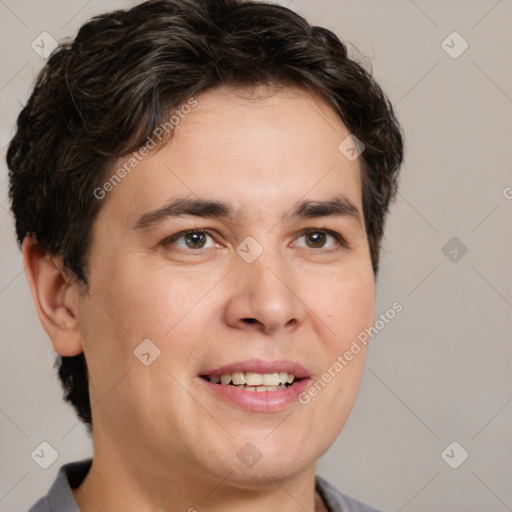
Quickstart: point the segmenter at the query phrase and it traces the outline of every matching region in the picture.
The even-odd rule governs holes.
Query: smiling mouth
[[[261,392],[269,392],[283,390],[301,380],[293,374],[286,372],[265,373],[243,372],[234,372],[225,374],[201,375],[202,378],[214,384],[226,386],[233,386],[246,391]]]

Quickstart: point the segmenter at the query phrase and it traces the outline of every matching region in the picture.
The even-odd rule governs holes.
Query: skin
[[[287,360],[301,363],[315,381],[349,348],[352,340],[375,320],[375,285],[364,224],[347,215],[301,219],[287,216],[296,202],[305,199],[320,201],[343,195],[362,213],[360,160],[348,161],[337,147],[350,134],[336,114],[324,101],[300,89],[284,88],[269,94],[266,87],[255,88],[252,94],[222,87],[197,96],[198,105],[179,123],[172,141],[149,155],[107,195],[93,227],[86,292],[62,267],[60,258],[45,254],[32,236],[23,245],[24,262],[39,316],[59,355],[74,355],[84,351],[88,367],[93,423],[94,463],[83,484],[72,492],[81,510],[185,511],[194,508],[201,511],[321,510],[323,505],[314,491],[316,461],[336,439],[354,404],[364,366],[364,349],[306,405],[295,402],[279,412],[252,412],[226,402],[205,390],[197,375],[203,370],[254,358],[266,361]],[[177,197],[223,200],[241,213],[238,219],[174,217],[147,229],[132,229],[139,217]],[[207,247],[199,251],[189,247],[183,237],[174,242],[164,241],[180,231],[207,227],[213,235],[202,239]],[[162,353],[150,366],[144,366],[132,353],[144,338],[152,340]],[[253,237],[264,250],[254,262],[248,264],[235,250],[247,236]],[[339,232],[350,246],[348,250],[329,235],[319,246],[301,231],[306,228]],[[236,454],[248,441],[257,447],[262,458],[251,468],[244,466]]]

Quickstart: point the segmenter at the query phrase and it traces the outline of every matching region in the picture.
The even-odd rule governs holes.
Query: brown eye
[[[304,230],[300,236],[296,240],[294,245],[311,249],[325,249],[327,250],[336,248],[337,245],[348,249],[349,247],[342,235],[333,231],[321,229],[310,229],[308,230]],[[304,239],[304,243],[297,243],[299,239]]]
[[[314,248],[322,248],[325,243],[327,237],[326,233],[320,232],[310,232],[305,234],[306,245],[309,247]]]
[[[168,238],[164,241],[165,245],[175,246],[181,249],[200,250],[210,248],[216,246],[212,236],[207,231],[201,230],[192,230],[178,233]]]
[[[202,249],[206,241],[206,234],[202,232],[195,232],[184,235],[184,241],[188,248],[193,249]]]

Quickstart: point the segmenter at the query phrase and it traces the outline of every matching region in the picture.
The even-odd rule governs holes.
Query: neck
[[[290,477],[277,479],[268,474],[268,479],[260,478],[256,484],[249,477],[244,482],[233,470],[225,475],[208,475],[199,468],[189,467],[180,460],[169,461],[162,470],[162,464],[155,464],[153,459],[145,460],[140,453],[133,457],[120,457],[112,450],[103,450],[95,444],[95,456],[90,471],[79,488],[73,490],[73,495],[81,512],[114,511],[118,510],[144,512],[148,511],[171,512],[227,512],[243,510],[247,512],[259,512],[265,510],[320,512],[327,511],[323,502],[315,491],[315,464]]]

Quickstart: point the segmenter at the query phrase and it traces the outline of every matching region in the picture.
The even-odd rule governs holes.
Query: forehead
[[[178,196],[212,198],[232,204],[235,209],[250,216],[268,217],[269,213],[283,210],[302,199],[323,199],[342,194],[360,209],[360,160],[350,161],[337,148],[350,134],[334,110],[322,99],[301,89],[285,88],[271,90],[262,86],[250,91],[235,90],[224,87],[208,91],[194,98],[197,104],[176,122],[172,139],[164,147],[149,152],[107,196],[102,213],[108,215],[115,204],[116,212],[129,218],[161,205]],[[128,161],[128,157],[117,162],[113,172]]]

